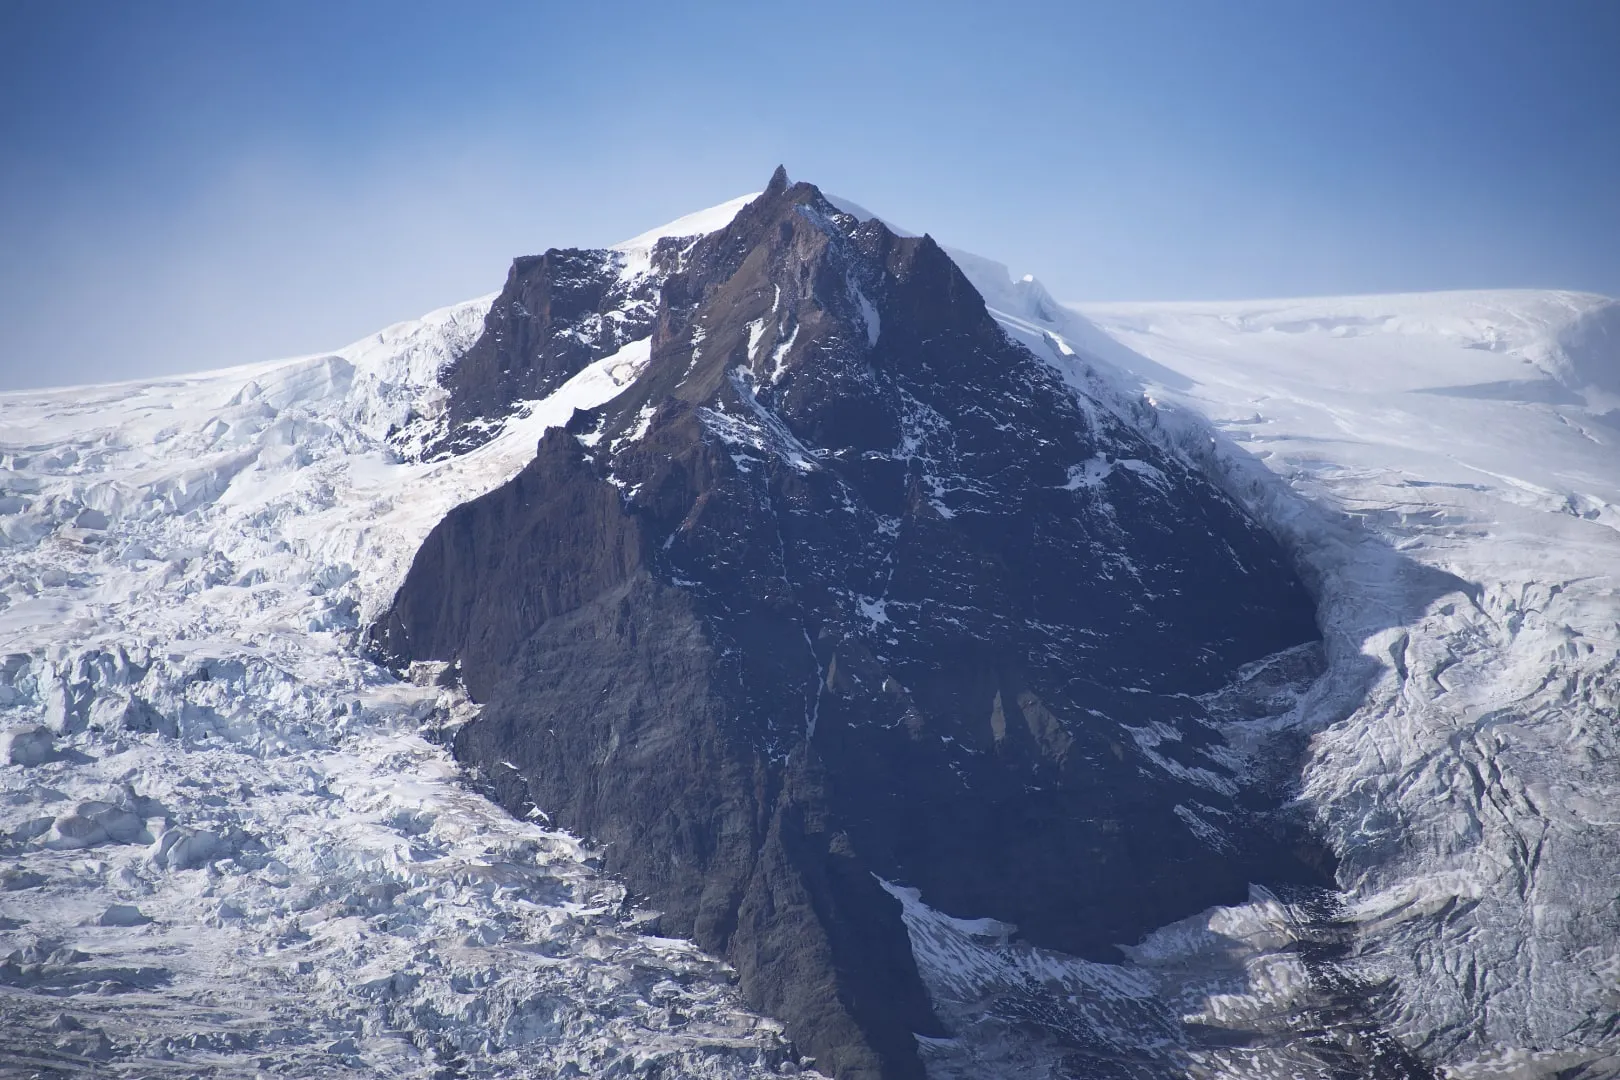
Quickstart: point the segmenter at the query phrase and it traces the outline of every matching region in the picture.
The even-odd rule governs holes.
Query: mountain
[[[541,437],[536,458],[508,484],[453,510],[428,538],[372,639],[391,661],[452,663],[481,713],[457,734],[457,756],[483,769],[515,815],[541,806],[565,827],[604,843],[607,868],[663,914],[663,925],[734,963],[749,1002],[788,1021],[790,1035],[836,1077],[921,1076],[914,1034],[945,1035],[914,965],[893,881],[950,913],[1007,921],[1031,944],[1098,960],[1176,918],[1247,897],[1250,882],[1329,885],[1328,870],[1273,806],[1280,796],[1244,787],[1208,700],[1250,665],[1286,652],[1290,676],[1308,675],[1316,633],[1311,602],[1276,543],[1198,472],[1141,436],[1127,408],[1089,395],[1002,331],[971,284],[937,243],[859,220],[782,172],[718,232],[655,245],[645,265],[613,252],[555,251],[516,263],[479,340],[449,371],[448,446],[476,441],[520,398],[540,396],[602,356],[638,356],[641,372],[616,398]]]
[[[501,292],[392,328],[337,353],[146,383],[0,395],[0,1071],[22,1075],[692,1076],[1171,1077],[1615,1076],[1613,739],[1615,430],[1620,304],[1574,293],[1506,292],[1185,305],[1068,306],[992,261],[905,233],[779,172],[766,189],[612,247],[517,259]]]

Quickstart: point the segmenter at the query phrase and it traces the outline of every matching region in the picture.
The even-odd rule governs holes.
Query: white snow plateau
[[[652,929],[579,840],[547,827],[543,807],[518,822],[484,799],[442,745],[472,708],[431,669],[402,682],[361,656],[358,633],[390,600],[421,541],[451,507],[504,483],[529,460],[540,432],[612,397],[648,363],[645,339],[591,365],[546,400],[528,403],[476,451],[430,462],[415,454],[445,406],[438,375],[481,331],[487,296],[396,326],[333,354],[138,383],[0,395],[0,1075],[213,1076],[778,1076],[802,1070],[777,1024],[740,1004],[724,964]],[[1007,331],[1211,473],[1289,547],[1317,594],[1329,670],[1281,721],[1307,746],[1300,797],[1338,859],[1348,972],[1388,993],[1388,1031],[1454,1079],[1620,1076],[1620,579],[1620,303],[1587,294],[1501,291],[1210,304],[1066,306],[990,261],[953,251]],[[971,1023],[972,1001],[999,980],[1047,980],[1056,992],[1118,1002],[1160,995],[1198,1023],[1290,1010],[1299,991],[1286,905],[1258,889],[1252,904],[1197,915],[1134,946],[1121,966],[1084,963],[1011,945],[995,926],[934,914],[915,891],[894,886],[942,1021]],[[626,275],[642,272],[652,240],[722,227],[746,200],[734,200],[618,246]],[[1188,1056],[1190,1076],[1290,1076],[1286,1053]],[[1221,940],[1247,986],[1194,993],[1185,959]],[[989,1060],[963,1033],[922,1046],[935,1075],[972,1075]],[[1037,1077],[1043,1065],[1014,1056],[995,1059],[992,1075]]]

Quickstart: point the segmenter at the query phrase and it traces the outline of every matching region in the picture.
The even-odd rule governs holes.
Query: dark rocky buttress
[[[1215,903],[1242,901],[1250,881],[1317,880],[1286,835],[1221,776],[1221,743],[1196,696],[1225,685],[1241,665],[1316,637],[1311,602],[1275,544],[1199,474],[1146,442],[1126,417],[1077,394],[994,323],[978,293],[933,239],[897,237],[877,221],[858,222],[779,170],[768,189],[719,233],[659,243],[646,275],[627,280],[618,255],[561,251],[518,263],[477,347],[451,372],[453,444],[637,334],[651,334],[649,364],[618,398],[542,438],[535,460],[512,482],[453,511],[429,537],[373,640],[393,661],[454,660],[482,714],[457,735],[457,756],[486,768],[512,810],[542,806],[556,822],[603,845],[607,867],[664,914],[663,926],[730,960],[752,1004],[784,1019],[801,1048],[838,1078],[921,1076],[913,1033],[941,1034],[911,956],[899,906],[878,879],[914,886],[935,909],[1014,922],[1028,941],[1088,957],[1118,959],[1112,946]]]

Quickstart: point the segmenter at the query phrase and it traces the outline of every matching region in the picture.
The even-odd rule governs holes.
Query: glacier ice
[[[359,656],[357,629],[391,594],[423,536],[452,505],[503,482],[525,464],[541,431],[614,394],[634,373],[634,356],[594,364],[549,399],[520,408],[493,440],[456,459],[420,460],[443,401],[436,374],[479,333],[488,298],[439,311],[333,354],[174,379],[0,396],[0,1069],[107,1075],[670,1075],[747,1078],[799,1071],[777,1024],[740,1007],[725,967],[684,942],[656,936],[656,913],[636,910],[577,839],[507,815],[479,795],[437,738],[472,708],[432,672],[402,683]]]
[[[1216,304],[1109,305],[1062,312],[1076,323],[1086,316],[1114,339],[1107,359],[1158,402],[1163,435],[1206,464],[1293,548],[1317,588],[1331,665],[1304,726],[1312,734],[1302,794],[1339,859],[1348,952],[1342,968],[1390,992],[1383,1012],[1390,1031],[1455,1077],[1613,1076],[1620,1071],[1620,917],[1614,882],[1620,855],[1616,677],[1620,672],[1620,484],[1613,413],[1620,304],[1597,296],[1555,292],[1501,291]]]

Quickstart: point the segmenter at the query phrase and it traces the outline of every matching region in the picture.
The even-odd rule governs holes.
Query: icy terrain
[[[491,1075],[752,1077],[798,1071],[775,1025],[740,1008],[723,967],[684,942],[657,937],[655,915],[632,910],[583,845],[533,819],[518,823],[476,793],[434,736],[468,714],[432,669],[403,684],[358,656],[357,630],[392,594],[426,532],[454,505],[505,482],[526,463],[542,430],[614,395],[647,361],[637,344],[593,364],[544,401],[524,406],[478,451],[430,463],[419,460],[443,403],[437,373],[480,332],[488,297],[400,325],[334,354],[147,383],[0,395],[0,1075]]]
[[[357,656],[357,632],[392,596],[421,540],[451,507],[507,481],[529,460],[540,432],[614,396],[648,362],[644,340],[596,362],[544,401],[527,403],[474,452],[423,462],[445,404],[437,374],[479,334],[488,297],[393,328],[332,355],[123,386],[0,395],[0,1074],[214,1075],[773,1075],[797,1071],[775,1024],[741,1009],[723,968],[628,906],[582,844],[533,820],[516,823],[476,793],[437,740],[469,712],[433,669],[404,684]],[[1331,1075],[1296,1034],[1349,1025],[1349,1041],[1381,1037],[1335,1014],[1341,991],[1375,1002],[1381,1027],[1459,1079],[1620,1076],[1620,772],[1613,687],[1619,646],[1620,306],[1596,296],[1542,292],[1466,293],[1197,305],[1067,307],[988,260],[953,251],[1005,328],[1102,401],[1214,473],[1292,547],[1319,591],[1331,670],[1303,699],[1279,690],[1265,720],[1230,727],[1236,753],[1308,735],[1304,798],[1340,858],[1343,895],[1322,903],[1267,895],[1165,928],[1106,965],[1030,949],[999,924],[938,913],[903,883],[892,884],[940,1019],[962,1037],[923,1043],[934,1076],[1047,1076],[1077,1036],[1117,1056],[1123,1077],[1171,1066],[1205,1078]],[[720,228],[749,196],[619,245],[625,275],[644,274],[655,238]],[[1188,1031],[1241,1030],[1250,1042],[1212,1050]],[[1096,461],[1070,479],[1091,484],[1131,462]],[[998,1022],[1018,1039],[972,1039]]]
[[[1620,626],[1620,461],[1615,392],[1620,388],[1620,304],[1596,296],[1551,292],[1478,292],[1202,305],[1118,305],[1080,309],[1113,338],[1094,351],[1135,376],[1159,405],[1164,433],[1207,461],[1292,546],[1318,586],[1332,672],[1299,722],[1318,727],[1305,768],[1305,796],[1337,854],[1354,943],[1346,966],[1366,983],[1395,989],[1384,1021],[1401,1040],[1460,1077],[1620,1075],[1620,907],[1620,739],[1615,725]],[[1055,309],[1054,323],[1080,322]]]

